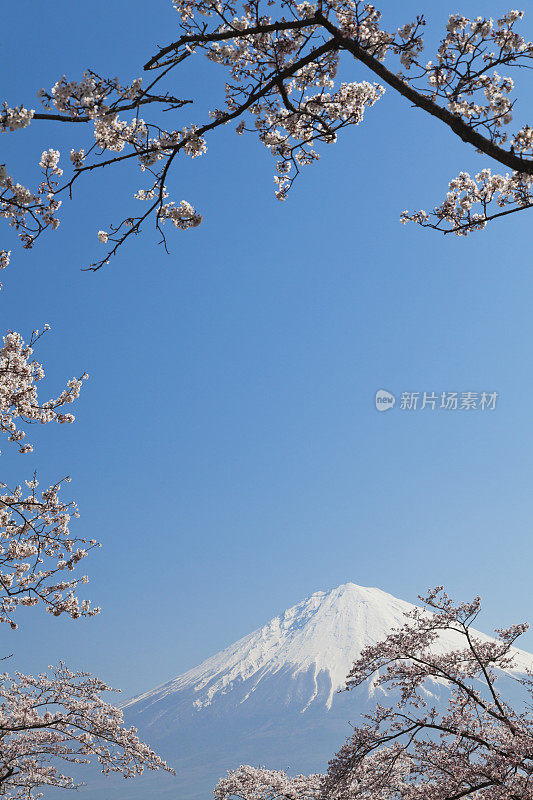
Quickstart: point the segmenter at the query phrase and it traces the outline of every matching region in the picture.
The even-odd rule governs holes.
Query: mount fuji
[[[332,590],[316,592],[268,623],[197,666],[159,687],[129,700],[123,707],[127,723],[136,725],[144,739],[177,770],[177,779],[166,775],[150,775],[109,791],[92,790],[90,800],[111,797],[123,800],[151,795],[166,800],[177,797],[186,800],[208,797],[217,779],[229,769],[245,763],[302,772],[324,770],[329,759],[350,733],[350,725],[383,698],[383,691],[368,684],[348,693],[339,691],[344,685],[349,669],[364,647],[384,639],[392,629],[405,623],[404,614],[415,607],[377,588],[366,588],[348,583]],[[449,631],[433,647],[438,651],[447,651],[462,646],[459,635]],[[533,655],[514,649],[517,673],[533,667]],[[438,696],[443,687],[436,686],[430,690]]]

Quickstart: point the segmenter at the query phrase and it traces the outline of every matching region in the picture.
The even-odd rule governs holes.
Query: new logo
[[[389,392],[383,389],[381,389],[376,392],[375,399],[375,403],[377,411],[386,411],[393,408],[395,404],[396,400],[395,396]]]

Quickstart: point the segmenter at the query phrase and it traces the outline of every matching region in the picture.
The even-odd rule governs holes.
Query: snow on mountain
[[[348,583],[327,592],[316,592],[281,615],[195,667],[160,687],[136,697],[125,705],[147,711],[150,707],[175,695],[192,691],[191,702],[196,711],[208,707],[223,696],[235,692],[239,703],[246,703],[261,684],[282,672],[293,680],[302,675],[310,676],[307,696],[296,696],[303,713],[314,703],[322,703],[330,710],[337,691],[343,687],[351,665],[364,647],[384,639],[391,630],[405,623],[405,614],[416,607],[377,588],[367,588]],[[451,630],[441,637],[434,649],[440,652],[464,646],[462,638]],[[525,671],[525,666],[533,667],[533,656],[515,648],[515,660],[519,671]],[[484,634],[477,633],[481,639],[489,640]]]
[[[391,630],[405,623],[404,614],[415,607],[377,588],[364,588],[349,582],[333,590],[316,592],[257,630],[178,677],[123,704],[126,722],[139,728],[140,733],[176,770],[176,778],[166,774],[146,775],[129,783],[112,778],[104,784],[96,779],[80,795],[80,800],[144,800],[148,795],[163,800],[206,800],[219,777],[244,762],[303,773],[324,770],[328,760],[346,740],[361,713],[369,712],[384,695],[376,696],[371,682],[350,692],[340,692],[351,665],[365,646],[383,640]],[[440,651],[464,646],[457,633],[449,632],[434,647]],[[533,655],[515,650],[518,670],[533,666]],[[436,703],[444,689],[436,684],[430,687]],[[516,692],[516,681],[502,678],[511,692]]]

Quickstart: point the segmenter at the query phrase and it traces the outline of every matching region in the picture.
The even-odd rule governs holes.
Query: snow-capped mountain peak
[[[415,607],[379,589],[362,587],[351,582],[329,591],[318,591],[261,627],[195,667],[156,689],[135,698],[127,704],[145,708],[163,700],[165,707],[172,696],[188,697],[195,710],[206,708],[221,698],[231,696],[235,704],[245,703],[260,689],[264,692],[267,682],[282,676],[293,680],[295,699],[303,713],[314,703],[324,704],[330,710],[336,691],[344,686],[346,677],[353,662],[367,645],[383,640],[391,630],[405,623],[405,614]],[[459,637],[451,632],[441,637],[435,649],[448,650],[463,645]],[[516,650],[517,667],[533,666],[533,657],[522,651]]]
[[[325,770],[328,759],[339,749],[363,715],[373,711],[377,702],[387,703],[383,688],[367,683],[350,692],[339,692],[353,663],[366,645],[377,643],[405,622],[404,614],[415,607],[377,588],[366,588],[349,582],[332,590],[315,593],[225,649],[172,680],[129,701],[123,706],[127,723],[135,725],[141,733],[177,771],[177,782],[168,777],[147,777],[145,783],[136,782],[135,791],[117,789],[117,800],[141,800],[148,795],[170,800],[178,796],[185,800],[202,800],[209,795],[219,776],[241,764],[252,764],[288,770],[292,774]],[[459,634],[447,632],[432,647],[440,652],[465,646]],[[521,672],[533,665],[533,656],[515,649],[516,668]],[[445,699],[445,687],[435,684],[426,687],[436,705]],[[524,687],[502,674],[502,689],[514,693]],[[108,785],[90,796],[96,800],[109,800]],[[510,697],[516,707],[525,700],[519,693]]]

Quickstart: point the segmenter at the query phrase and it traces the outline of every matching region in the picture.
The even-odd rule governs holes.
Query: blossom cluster
[[[116,101],[125,99],[134,100],[140,96],[141,92],[142,78],[135,79],[130,85],[121,86],[117,79],[102,78],[92,71],[85,71],[80,81],[69,80],[64,76],[48,91],[42,88],[38,94],[45,109],[54,109],[73,118],[86,117],[94,119],[109,112]]]
[[[10,264],[11,251],[0,250],[0,270],[4,269]],[[2,287],[2,283],[0,283],[0,291]]]
[[[443,101],[445,107],[455,115],[463,118],[476,129],[482,129],[492,141],[505,142],[508,136],[500,130],[512,120],[512,110],[514,102],[510,96],[514,86],[513,78],[501,76],[497,69],[525,65],[533,56],[533,44],[516,32],[513,26],[523,18],[523,12],[511,11],[498,19],[478,17],[472,20],[460,14],[453,14],[449,17],[446,29],[446,35],[441,42],[434,61],[423,63],[417,58],[422,49],[420,40],[403,55],[402,64],[408,72],[412,69],[415,74],[401,77],[410,82],[419,83],[423,77],[426,81],[432,101]],[[409,31],[408,26],[398,32]]]
[[[378,84],[371,84],[365,81],[358,83],[342,83],[337,91],[333,94],[323,90],[319,93],[305,96],[297,112],[278,107],[275,112],[271,103],[266,115],[257,116],[256,126],[260,132],[260,139],[274,156],[282,157],[277,163],[277,173],[275,180],[277,185],[276,196],[279,200],[285,200],[293,181],[292,170],[298,171],[300,166],[309,164],[318,159],[319,155],[314,148],[308,146],[308,142],[324,141],[329,143],[337,141],[337,130],[345,125],[357,125],[362,121],[365,109],[373,106],[384,93],[384,88]],[[301,87],[303,77],[299,74],[298,81]]]
[[[129,124],[119,118],[118,114],[114,113],[95,119],[94,124],[94,137],[97,147],[103,150],[108,150],[112,152],[122,152],[127,144],[142,149],[148,136],[148,127],[142,118],[134,118]]]
[[[57,212],[61,205],[58,195],[87,169],[92,169],[95,154],[128,152],[126,156],[136,158],[142,172],[161,162],[163,167],[171,153],[180,149],[193,158],[205,152],[206,142],[197,133],[194,125],[169,132],[143,120],[138,113],[139,106],[149,103],[164,103],[170,109],[180,107],[184,102],[167,93],[156,95],[142,89],[142,79],[138,78],[128,85],[121,85],[116,78],[104,78],[91,71],[85,71],[80,81],[68,80],[65,75],[49,90],[41,89],[38,94],[45,109],[55,113],[37,115],[57,119],[92,122],[94,135],[93,146],[70,149],[70,160],[74,173],[72,180],[62,186],[57,182],[63,171],[58,166],[59,152],[51,149],[43,154],[39,163],[45,177],[36,191],[28,189],[8,175],[5,165],[0,165],[0,213],[18,233],[24,247],[29,248],[46,228],[56,229],[59,225]],[[11,131],[27,126],[36,114],[22,107],[11,108],[5,103],[0,112],[0,130]],[[129,122],[121,118],[120,112],[133,108],[137,111]],[[126,236],[138,229],[133,221]],[[159,199],[159,208],[163,206],[162,195]]]
[[[38,483],[35,476],[26,482],[29,492],[18,486],[11,490],[4,484],[0,482],[0,623],[6,622],[13,628],[18,627],[13,617],[19,606],[28,607],[43,604],[48,612],[57,617],[64,613],[74,619],[97,614],[100,608],[91,608],[89,601],[79,601],[75,593],[76,587],[89,581],[86,576],[64,579],[59,573],[71,573],[79,562],[87,556],[89,551],[100,545],[95,541],[71,536],[69,526],[71,519],[79,516],[76,503],[60,500],[61,481],[37,493]]]
[[[27,109],[22,106],[11,108],[9,107],[5,101],[0,109],[0,132],[13,131],[26,127],[30,124],[35,112],[34,110]]]
[[[328,0],[320,5],[320,14],[312,3],[283,2],[283,6],[294,18],[294,28],[285,22],[277,27],[276,18],[264,12],[260,0],[239,5],[231,0],[174,0],[185,34],[176,44],[177,58],[184,58],[188,52],[203,50],[209,59],[229,69],[230,80],[226,85],[226,112],[216,111],[211,115],[218,120],[235,116],[240,106],[255,118],[250,126],[242,118],[236,132],[254,131],[277,159],[276,196],[284,201],[301,166],[318,160],[317,142],[335,142],[340,126],[361,123],[364,109],[382,96],[384,89],[379,83],[340,84],[334,93],[340,53],[344,48],[353,52],[354,45],[377,62],[383,62],[389,53],[399,57],[404,73],[397,73],[406,86],[414,85],[421,98],[429,97],[437,110],[440,104],[454,117],[464,119],[473,130],[484,132],[488,142],[501,144],[508,139],[503,129],[512,119],[514,81],[508,76],[501,77],[498,69],[526,65],[533,56],[533,45],[514,30],[524,13],[513,10],[496,20],[479,17],[472,20],[460,15],[451,15],[434,61],[424,63],[419,59],[425,45],[421,33],[426,22],[422,16],[390,33],[382,28],[380,14],[373,5],[355,0]],[[450,212],[450,201],[441,210],[442,217],[469,231],[480,229],[487,213],[464,220]],[[512,137],[512,151],[531,155],[533,136],[528,125]],[[504,204],[512,203],[519,182],[520,208],[530,204],[523,202],[523,178],[514,176],[497,199]],[[321,53],[324,28],[337,37],[336,46]],[[403,215],[402,221],[426,222],[423,213]],[[257,102],[249,102],[257,94]]]
[[[35,676],[16,672],[13,677],[6,673],[0,675],[0,723],[3,733],[0,751],[0,783],[3,797],[13,800],[20,798],[34,800],[42,795],[35,790],[40,787],[77,788],[75,781],[63,771],[65,764],[87,764],[92,757],[98,761],[104,774],[118,773],[127,778],[142,774],[145,769],[172,771],[150,747],[139,739],[136,729],[124,727],[122,712],[105,701],[101,695],[114,689],[85,672],[71,670],[61,661],[57,666]]]
[[[50,149],[42,153],[39,163],[43,177],[36,191],[32,191],[13,179],[4,167],[3,174],[0,174],[0,218],[6,219],[9,225],[17,231],[24,248],[28,249],[32,247],[36,238],[46,229],[56,230],[60,223],[57,213],[61,205],[61,200],[57,199],[56,194],[58,183],[63,171],[58,165],[60,155],[58,150]],[[7,251],[1,251],[2,255]]]
[[[335,91],[340,51],[330,48],[321,54],[316,46],[321,30],[314,17],[315,7],[308,4],[286,3],[300,20],[310,17],[307,28],[247,34],[259,16],[262,28],[275,27],[275,19],[263,13],[259,15],[259,2],[245,5],[245,14],[235,17],[236,7],[229,1],[219,9],[214,2],[193,3],[187,0],[176,4],[189,39],[193,38],[199,26],[192,12],[193,6],[198,15],[213,16],[217,22],[223,16],[223,23],[216,25],[213,38],[220,34],[221,42],[210,40],[204,43],[200,34],[194,48],[204,50],[208,59],[229,68],[231,81],[226,84],[226,111],[214,111],[212,116],[221,121],[234,115],[239,106],[247,106],[252,119],[248,126],[244,117],[238,124],[237,133],[254,132],[277,160],[275,181],[277,198],[284,201],[300,168],[319,160],[318,143],[335,143],[340,128],[361,123],[366,108],[372,107],[386,90],[379,84],[367,82],[340,83]],[[372,51],[376,59],[383,60],[392,38],[379,28],[380,13],[370,5],[365,6],[357,20],[347,3],[337,2],[335,6],[338,24],[344,35],[352,37],[362,46]],[[311,53],[317,49],[316,57],[302,57],[304,53]],[[276,74],[288,73],[287,78],[276,79]],[[257,102],[249,103],[249,97],[258,95]],[[230,41],[226,38],[233,30],[236,34]]]
[[[141,774],[145,769],[173,771],[140,739],[135,728],[124,728],[122,712],[105,702],[102,695],[112,689],[86,672],[74,672],[62,663],[37,676],[0,673],[0,795],[11,800],[38,800],[41,787],[75,788],[75,781],[63,770],[71,764],[87,764],[92,758],[98,762],[104,774],[119,773],[128,778]],[[75,569],[92,549],[100,546],[96,540],[71,535],[70,522],[79,515],[76,503],[60,498],[62,483],[71,481],[68,477],[40,491],[35,473],[25,486],[10,487],[0,482],[0,623],[6,623],[13,629],[17,628],[16,617],[20,609],[41,605],[53,616],[67,615],[74,620],[95,615],[101,610],[77,596],[78,587],[88,582],[87,576],[76,576]],[[46,325],[42,332],[34,331],[28,345],[18,333],[7,332],[0,350],[0,430],[19,443],[24,433],[16,428],[15,420],[46,423],[52,420],[71,422],[75,417],[57,410],[78,397],[84,377],[71,380],[58,398],[39,405],[35,384],[45,376],[42,365],[33,359],[33,345],[50,326]],[[57,163],[56,153],[50,150],[42,158],[44,169]],[[20,446],[21,452],[27,452],[32,446]]]
[[[183,199],[177,206],[172,202],[167,203],[162,206],[160,213],[160,217],[162,221],[169,220],[177,229],[185,229],[199,226],[203,220],[201,214],[197,213],[191,204]]]
[[[80,378],[73,378],[68,381],[65,388],[57,397],[44,402],[39,401],[36,383],[44,378],[44,370],[42,364],[33,358],[33,346],[42,333],[34,331],[30,343],[26,344],[19,333],[9,331],[3,338],[3,345],[0,349],[0,432],[6,434],[9,441],[19,443],[19,452],[24,453],[31,452],[34,446],[22,443],[26,433],[18,426],[18,422],[43,424],[53,421],[61,423],[70,423],[74,421],[74,415],[60,411],[64,406],[73,403],[79,396],[83,381],[89,377],[85,372]],[[50,327],[45,326],[43,333]]]
[[[283,771],[279,771],[242,765],[238,769],[229,771],[226,775],[219,780],[213,791],[215,800],[228,800],[232,798],[246,798],[246,800],[264,800],[269,797],[273,800],[318,800],[322,797],[323,781],[324,776],[319,774],[290,777]]]
[[[75,780],[64,771],[74,764],[86,764],[96,759],[104,774],[118,773],[130,779],[147,769],[172,771],[154,751],[138,737],[135,727],[125,728],[122,712],[104,701],[103,695],[112,688],[85,672],[75,672],[62,663],[38,675],[0,673],[0,795],[9,800],[36,800],[42,796],[41,787],[76,788]],[[89,581],[86,575],[77,576],[77,566],[99,542],[70,534],[71,520],[79,516],[76,504],[59,497],[64,480],[39,491],[36,474],[25,485],[12,488],[0,481],[0,621],[15,630],[20,609],[40,606],[55,617],[65,615],[75,620],[97,614],[100,609],[78,595],[78,588]],[[23,443],[25,433],[19,423],[71,423],[75,417],[63,409],[78,397],[86,374],[68,381],[63,392],[44,403],[38,398],[37,383],[44,378],[44,368],[33,356],[35,344],[50,327],[46,324],[41,332],[35,330],[27,344],[19,333],[7,331],[0,347],[0,433],[18,444],[20,453],[30,453],[32,445]],[[44,177],[35,193],[13,180],[5,165],[0,165],[0,214],[18,231],[24,246],[28,248],[46,227],[58,228],[58,179],[62,176],[58,150],[51,148],[43,152],[38,163]],[[140,91],[140,81],[121,91],[117,85],[100,84],[87,73],[79,85],[60,81],[47,96],[56,109],[77,119],[94,118],[97,125],[109,92],[116,91],[127,101],[134,101]],[[0,130],[11,131],[27,126],[34,115],[22,107],[11,109],[5,104],[0,114]],[[72,150],[70,159],[75,171],[83,170],[85,149]],[[0,249],[0,270],[9,264],[11,251]],[[182,216],[186,218],[189,208],[182,208]]]
[[[488,222],[495,217],[506,213],[505,209],[527,208],[533,205],[533,176],[525,173],[515,173],[505,175],[493,174],[490,169],[484,169],[473,177],[468,172],[462,172],[449,183],[449,190],[444,201],[429,213],[424,210],[414,212],[404,211],[401,216],[401,223],[412,221],[424,227],[429,227],[454,233],[459,236],[468,236],[471,232],[485,228]],[[496,210],[491,210],[494,205]]]
[[[480,597],[465,603],[454,603],[440,586],[420,598],[425,605],[406,614],[405,624],[391,632],[385,640],[364,648],[348,674],[346,688],[350,690],[365,685],[379,690],[383,700],[355,726],[346,742],[330,761],[326,774],[288,778],[284,772],[243,766],[220,780],[214,792],[216,800],[265,800],[329,798],[333,800],[448,800],[462,798],[475,800],[531,800],[531,763],[533,756],[533,716],[530,708],[513,708],[500,694],[498,680],[503,673],[516,667],[513,648],[516,641],[528,628],[524,623],[496,630],[493,640],[478,634],[470,627],[481,610]],[[456,638],[457,646],[451,650],[438,644],[443,632]],[[527,677],[516,680],[533,695],[533,681]]]
[[[202,218],[195,212],[188,217],[190,202],[181,207],[165,201],[168,172],[181,153],[194,159],[207,151],[207,133],[235,121],[237,134],[254,133],[276,159],[275,194],[284,201],[302,167],[317,162],[321,145],[336,142],[342,128],[361,124],[365,110],[376,104],[387,85],[448,126],[452,132],[514,173],[497,179],[504,183],[491,196],[508,213],[530,206],[528,183],[533,171],[533,132],[527,124],[511,135],[507,132],[515,107],[513,69],[531,66],[533,47],[517,30],[524,13],[513,10],[496,19],[452,14],[432,60],[423,59],[425,18],[421,15],[389,31],[375,6],[363,0],[280,0],[172,0],[180,20],[181,36],[161,49],[143,66],[156,76],[145,90],[139,78],[127,85],[87,70],[77,82],[64,76],[50,89],[39,92],[46,113],[35,114],[22,106],[4,107],[0,114],[0,129],[11,130],[26,126],[32,118],[91,123],[94,139],[70,149],[71,178],[59,187],[60,170],[52,149],[40,162],[46,178],[34,193],[0,171],[0,214],[18,231],[24,246],[29,248],[44,229],[58,227],[59,192],[72,192],[74,182],[98,169],[131,159],[142,173],[149,172],[154,180],[153,189],[138,188],[135,197],[152,202],[143,214],[128,215],[97,238],[109,247],[107,255],[90,267],[98,270],[151,216],[165,244],[164,220],[171,218],[180,229],[194,227]],[[158,89],[170,72],[194,53],[202,53],[226,72],[225,93],[204,122],[187,120],[169,129],[161,127],[161,117],[142,118],[141,106],[174,112],[190,102]],[[451,194],[430,216],[423,212],[403,215],[402,221],[412,221],[447,231],[468,232],[482,228],[502,213],[490,214],[482,194],[488,191],[483,179],[476,190],[450,189]],[[344,52],[363,64],[379,81],[343,82],[339,76],[340,57]]]

